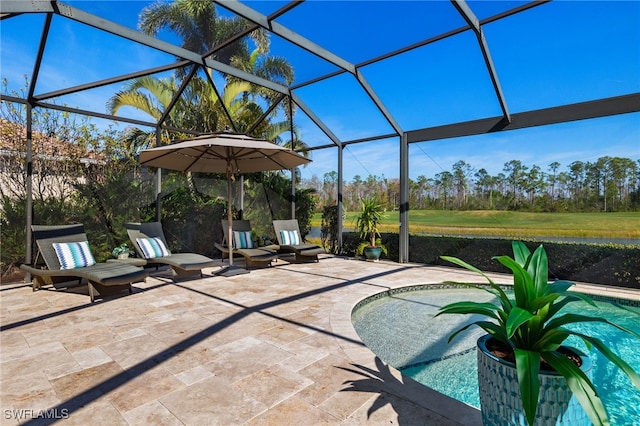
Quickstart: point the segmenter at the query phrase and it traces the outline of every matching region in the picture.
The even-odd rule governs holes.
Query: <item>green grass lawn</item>
[[[640,212],[608,213],[537,213],[502,211],[453,211],[431,210],[414,210],[409,212],[409,229],[412,234],[423,233],[449,235],[490,235],[510,237],[564,237],[587,238],[640,238]],[[381,232],[398,232],[399,224],[399,212],[388,212],[380,228]],[[358,212],[348,212],[344,224],[345,229],[354,229]],[[321,226],[321,214],[315,214],[311,226]]]

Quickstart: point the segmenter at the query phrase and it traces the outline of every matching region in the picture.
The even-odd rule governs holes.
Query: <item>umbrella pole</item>
[[[232,202],[231,179],[232,175],[231,170],[231,165],[228,163],[227,172],[227,202],[228,206],[227,213],[228,224],[227,235],[227,246],[229,250],[229,266],[222,269],[215,273],[215,275],[222,276],[231,276],[250,273],[250,271],[240,267],[233,267],[233,230],[232,223],[233,219],[232,212]]]
[[[233,246],[232,220],[232,203],[231,196],[232,198],[231,179],[231,174],[229,168],[227,171],[227,217],[228,221],[227,238],[227,243],[230,251],[229,260],[229,266],[232,267],[233,265],[233,256],[232,252]]]

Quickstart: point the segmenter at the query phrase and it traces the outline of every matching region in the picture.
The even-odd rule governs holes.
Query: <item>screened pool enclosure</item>
[[[279,134],[282,142],[312,156],[307,175],[337,171],[335,200],[341,205],[344,182],[356,175],[394,173],[399,179],[399,262],[409,261],[409,181],[431,169],[438,169],[450,153],[484,168],[503,163],[507,153],[548,143],[576,152],[587,144],[611,147],[611,154],[640,158],[640,3],[635,1],[291,1],[245,1],[181,2],[215,10],[215,18],[227,22],[215,35],[198,33],[199,20],[142,13],[155,3],[148,1],[1,1],[2,103],[22,105],[26,126],[25,153],[28,165],[32,155],[34,111],[55,111],[89,117],[101,126],[137,127],[156,134],[156,143],[162,143],[161,132],[177,132],[194,135],[225,129],[250,134],[259,131],[266,120],[288,123],[288,130]],[[198,127],[198,119],[177,120],[175,110],[201,101],[194,93],[197,85],[205,85],[215,98],[224,98],[230,81],[259,88],[260,115],[249,124],[233,111],[233,103],[222,105],[215,130]],[[149,76],[172,83],[164,88],[155,116],[134,108],[108,109],[114,94]],[[264,71],[273,57],[290,63],[292,75]],[[228,54],[242,42],[253,65],[239,64]],[[31,261],[31,237],[27,230],[27,260]],[[32,180],[29,164],[25,171],[26,183]],[[148,26],[139,30],[139,23],[146,18]],[[160,193],[162,183],[158,175],[156,193]],[[548,162],[558,160],[549,151]],[[27,213],[26,230],[33,218]]]

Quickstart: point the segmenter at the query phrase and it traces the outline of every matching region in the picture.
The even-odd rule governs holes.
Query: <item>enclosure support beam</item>
[[[238,193],[239,193],[237,197],[235,197],[238,201],[238,208],[237,206],[238,211],[239,219],[242,220],[244,219],[244,194],[245,196],[244,187],[244,175],[240,175],[239,180],[239,186]]]
[[[158,125],[163,125],[169,116],[173,109],[175,105],[181,97],[184,91],[197,71],[198,70],[198,66],[194,64],[191,69],[189,73],[185,76],[180,86],[169,103],[160,117],[157,121]]]
[[[295,191],[296,180],[295,169],[291,169],[291,217],[292,219],[296,219],[296,201],[295,203],[296,189]]]
[[[32,232],[33,216],[33,119],[34,93],[47,40],[52,18],[52,14],[47,14],[45,20],[32,73],[28,91],[26,107],[26,151],[25,155],[26,183],[26,191],[25,210],[26,232],[25,263],[30,264],[33,262]],[[25,272],[25,282],[31,281],[31,273]]]
[[[343,152],[344,148],[342,144],[338,148],[338,171],[337,194],[337,225],[338,229],[337,242],[338,251],[342,251],[342,244],[343,240],[342,236],[343,230],[343,219],[342,217],[343,205]]]
[[[26,111],[26,203],[25,207],[26,221],[26,239],[25,262],[27,264],[31,264],[33,260],[32,257],[32,232],[33,214],[32,177],[33,173],[32,156],[33,158],[32,151],[33,147],[32,142],[32,116],[33,110],[31,104],[27,102]],[[31,281],[31,274],[28,272],[25,273],[25,282]]]
[[[362,87],[376,106],[380,112],[394,129],[399,136],[403,132],[399,124],[395,119],[391,113],[382,102],[373,88],[358,69],[356,72],[355,76],[358,81]]]
[[[332,64],[353,74],[356,72],[355,67],[349,62],[300,35],[292,31],[274,20],[276,16],[268,17],[260,13],[238,1],[228,1],[214,0],[215,3],[254,23],[299,47]]]
[[[162,171],[161,167],[156,169],[155,192],[155,220],[159,223],[161,220],[161,202],[162,180]],[[156,147],[161,146],[161,128],[158,126],[155,131],[156,135]]]
[[[201,65],[203,61],[200,54],[173,45],[124,26],[86,12],[66,4],[50,1],[33,0],[31,1],[0,1],[0,13],[27,13],[46,12],[53,13],[95,28],[135,42],[189,61]],[[287,93],[288,89],[284,86],[256,76],[223,63],[210,59],[206,59],[203,64],[219,71],[268,88],[281,93]]]
[[[408,216],[409,208],[409,149],[407,133],[403,132],[401,136],[400,145],[400,201],[399,212],[400,216],[399,231],[399,263],[405,263],[409,262],[409,220]]]
[[[558,106],[537,110],[515,113],[511,115],[511,122],[506,122],[503,116],[482,119],[434,127],[415,130],[407,132],[409,143],[420,142],[475,135],[534,127],[616,115],[636,112],[640,112],[640,92],[630,94],[584,102]]]
[[[293,91],[290,94],[291,101],[295,103],[329,138],[336,146],[340,146],[341,142],[338,138],[320,119]]]
[[[506,122],[510,122],[511,118],[508,109],[505,97],[501,87],[493,61],[489,51],[488,43],[486,41],[480,22],[471,9],[464,0],[451,0],[454,6],[459,12],[474,32],[477,38],[486,66],[503,113],[503,116]]]
[[[291,98],[288,106],[289,126],[291,144],[291,148],[294,152],[296,147],[295,144],[296,143],[295,136],[293,118],[293,103]],[[294,219],[296,218],[295,210],[296,210],[295,198],[296,196],[295,168],[291,170],[291,218]]]

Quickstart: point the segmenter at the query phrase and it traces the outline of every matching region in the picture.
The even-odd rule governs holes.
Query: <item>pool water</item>
[[[472,299],[481,302],[492,301],[492,295],[486,292],[463,288],[427,289],[423,286],[407,290],[402,289],[365,300],[356,307],[352,314],[353,325],[363,342],[382,360],[400,370],[404,374],[429,387],[479,409],[475,342],[485,332],[477,327],[472,327],[455,338],[451,343],[447,343],[448,336],[462,325],[474,321],[478,317],[463,315],[445,315],[433,318],[440,307],[452,302]],[[628,378],[594,348],[589,352],[581,340],[573,337],[564,342],[579,349],[588,354],[593,363],[592,380],[606,407],[611,425],[637,426],[640,422],[640,392],[632,386]],[[576,331],[584,332],[600,339],[640,374],[640,340],[608,325],[595,323],[584,323],[570,326]],[[570,304],[562,311],[592,316],[601,316],[640,333],[640,317],[605,302],[596,301],[597,309],[581,301]],[[628,308],[639,313],[639,308]]]

